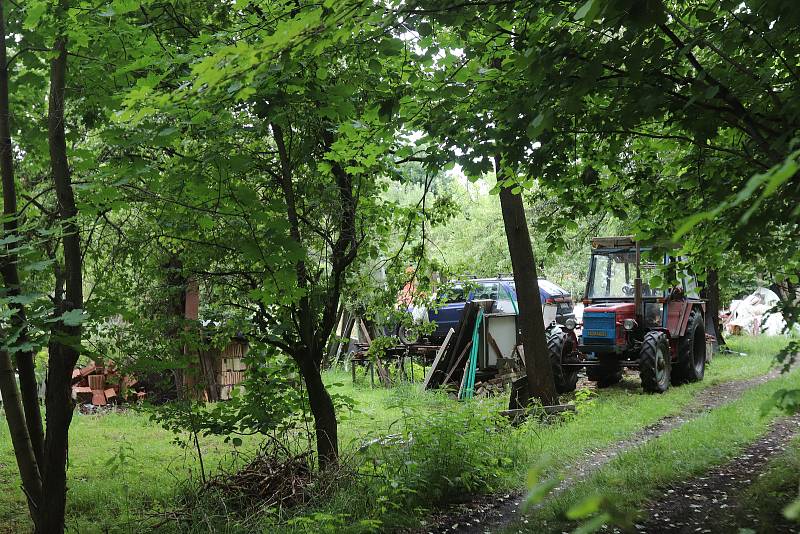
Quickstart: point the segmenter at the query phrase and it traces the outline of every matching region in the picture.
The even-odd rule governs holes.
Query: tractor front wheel
[[[645,336],[640,351],[639,363],[640,367],[640,377],[644,391],[654,393],[664,393],[670,385],[671,363],[669,343],[665,333],[658,331],[650,331]]]
[[[547,337],[547,344],[549,352],[553,375],[557,392],[560,394],[571,392],[576,389],[578,377],[578,368],[564,368],[562,364],[568,361],[575,350],[575,343],[574,336],[571,336],[559,328],[554,328],[549,333]]]
[[[673,384],[679,384],[703,380],[704,375],[706,356],[704,319],[701,313],[695,308],[690,314],[685,335],[679,340],[677,365],[672,378]]]

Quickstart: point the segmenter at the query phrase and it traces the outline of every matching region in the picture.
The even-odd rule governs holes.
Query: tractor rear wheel
[[[554,328],[548,333],[547,342],[553,375],[557,392],[560,394],[575,391],[578,378],[578,368],[564,368],[562,364],[569,360],[575,349],[575,345],[574,338],[564,331],[559,328]]]
[[[603,388],[611,386],[618,383],[622,380],[622,370],[617,362],[612,358],[604,358],[600,356],[600,365],[596,366],[586,366],[588,380],[597,382],[597,388]]]
[[[671,363],[669,343],[665,333],[660,331],[650,331],[645,336],[640,351],[639,363],[641,380],[644,391],[654,393],[664,393],[670,385]]]
[[[706,355],[704,318],[696,308],[690,314],[685,335],[679,339],[677,364],[672,377],[673,384],[679,384],[703,380],[704,375]]]

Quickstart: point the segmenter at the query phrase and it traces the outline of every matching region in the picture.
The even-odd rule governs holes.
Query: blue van
[[[442,342],[450,328],[455,329],[460,322],[465,303],[475,300],[495,300],[494,312],[517,314],[518,310],[515,283],[512,277],[472,279],[454,282],[438,296],[440,306],[436,309],[427,309],[428,320],[436,324],[435,330],[427,336],[431,342]],[[561,325],[569,318],[574,318],[574,305],[571,295],[564,289],[546,279],[539,279],[539,292],[542,305],[546,304],[556,306],[556,321]],[[402,341],[405,343],[403,332],[398,332]]]

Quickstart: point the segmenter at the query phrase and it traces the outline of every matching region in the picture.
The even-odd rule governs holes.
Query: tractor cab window
[[[684,279],[684,283],[686,295],[693,298],[699,298],[698,286],[696,278],[694,275],[687,274]]]
[[[636,252],[631,250],[595,252],[591,260],[589,285],[587,293],[587,298],[634,298],[634,286],[636,275]],[[642,297],[655,297],[660,295],[660,289],[650,285],[649,281],[656,273],[656,264],[641,262],[640,266],[642,281]]]

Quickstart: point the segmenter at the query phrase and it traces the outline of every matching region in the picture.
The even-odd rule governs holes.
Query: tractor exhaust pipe
[[[634,283],[634,311],[638,324],[644,324],[643,319],[644,315],[642,307],[642,284],[640,264],[640,245],[638,241],[636,243],[636,277]]]

